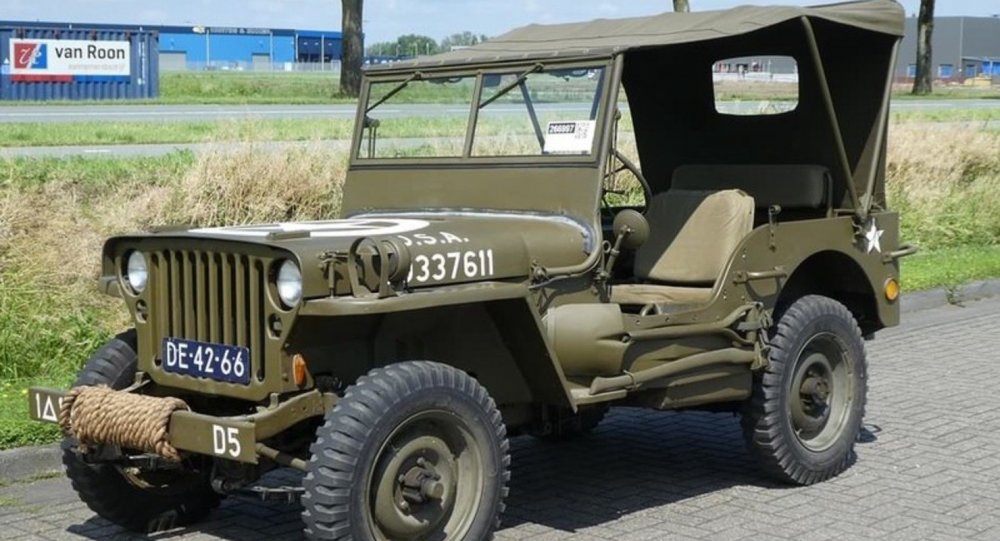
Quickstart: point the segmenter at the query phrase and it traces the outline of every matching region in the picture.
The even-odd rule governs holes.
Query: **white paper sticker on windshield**
[[[595,133],[596,121],[555,121],[547,124],[544,152],[548,154],[586,154],[591,152]]]

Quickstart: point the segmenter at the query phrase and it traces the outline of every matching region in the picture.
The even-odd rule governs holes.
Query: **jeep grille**
[[[151,326],[158,344],[165,336],[214,343],[248,347],[258,380],[263,380],[266,324],[267,265],[263,259],[247,255],[181,250],[162,250],[150,253],[151,265],[151,287],[155,288],[155,299],[149,315]]]

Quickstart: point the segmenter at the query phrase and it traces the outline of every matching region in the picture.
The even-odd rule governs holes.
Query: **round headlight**
[[[277,277],[276,283],[278,295],[282,302],[289,307],[295,306],[302,299],[302,280],[301,271],[295,263],[287,259],[280,267]]]
[[[142,293],[147,285],[148,279],[148,270],[145,256],[141,252],[133,251],[128,257],[126,267],[126,280],[135,293]]]

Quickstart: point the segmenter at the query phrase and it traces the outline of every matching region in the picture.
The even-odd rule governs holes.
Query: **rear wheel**
[[[755,375],[752,399],[747,403],[742,425],[748,446],[767,472],[782,481],[806,485],[826,480],[844,471],[855,460],[854,445],[861,430],[867,391],[867,365],[861,332],[854,317],[844,305],[830,298],[812,295],[796,300],[780,317],[772,340],[768,368]]]
[[[109,463],[87,463],[74,449],[77,444],[75,439],[65,438],[62,444],[64,465],[72,486],[84,503],[99,516],[133,531],[151,532],[192,523],[206,516],[220,502],[220,496],[212,490],[206,476],[198,472],[175,470],[146,471],[138,468]],[[92,356],[78,376],[75,386],[106,385],[114,389],[123,389],[134,382],[137,364],[135,331],[129,331],[115,337]],[[119,452],[115,447],[111,454]]]
[[[318,431],[305,479],[303,501],[307,536],[313,539],[398,541],[413,540],[478,540],[491,538],[499,522],[509,478],[509,446],[501,416],[486,390],[467,374],[446,365],[428,362],[406,362],[372,371],[350,387]]]

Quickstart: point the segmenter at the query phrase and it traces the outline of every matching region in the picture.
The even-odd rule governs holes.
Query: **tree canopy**
[[[365,53],[370,56],[408,57],[435,54],[448,51],[458,47],[465,47],[479,44],[488,40],[487,35],[475,34],[469,31],[453,34],[444,38],[439,43],[427,35],[409,34],[400,36],[394,41],[375,42],[368,45]]]

